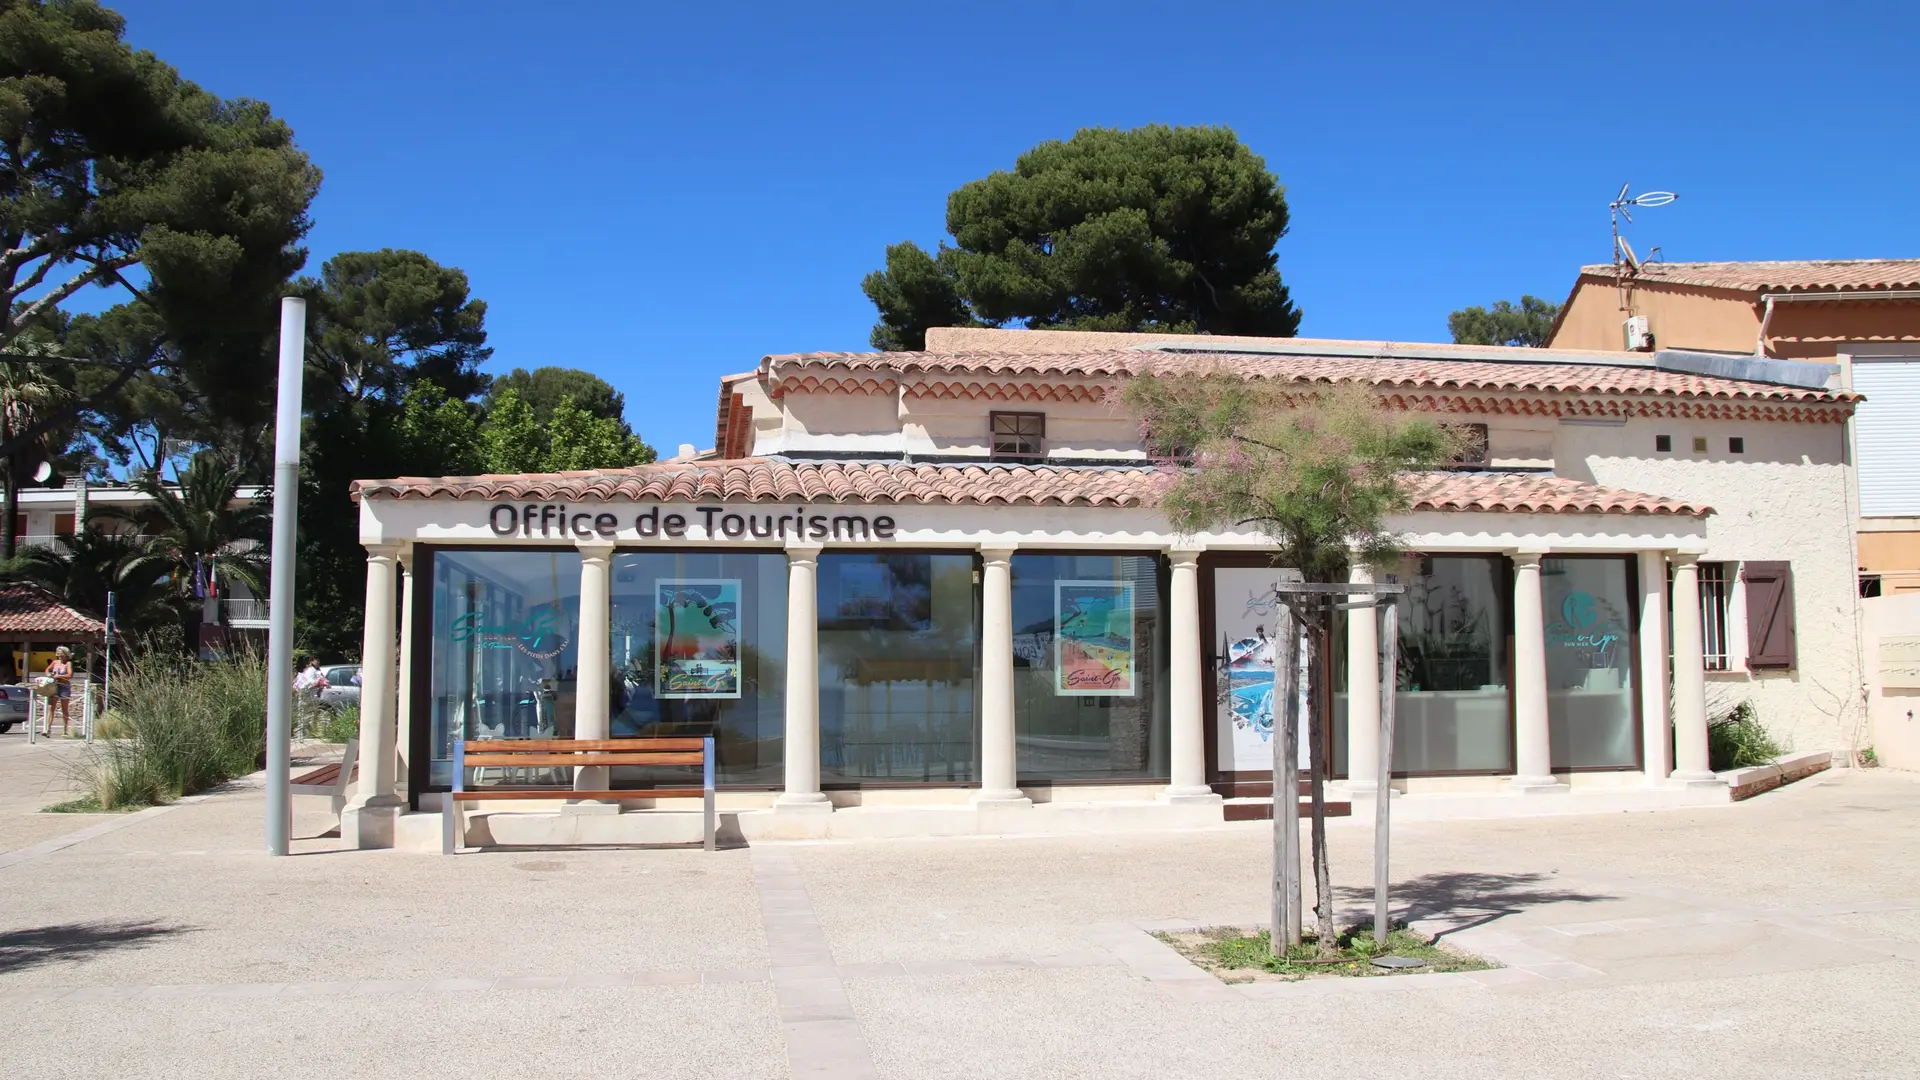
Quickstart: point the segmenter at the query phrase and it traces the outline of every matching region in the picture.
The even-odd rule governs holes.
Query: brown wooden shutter
[[[1796,651],[1793,590],[1791,568],[1789,562],[1746,562],[1742,569],[1742,579],[1745,587],[1748,641],[1748,669],[1777,669],[1794,667]]]

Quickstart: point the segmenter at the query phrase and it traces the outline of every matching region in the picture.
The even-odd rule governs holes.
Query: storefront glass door
[[[1632,638],[1634,570],[1629,559],[1613,557],[1547,557],[1542,560],[1542,612],[1545,625],[1551,760],[1553,770],[1631,768],[1639,767]]]

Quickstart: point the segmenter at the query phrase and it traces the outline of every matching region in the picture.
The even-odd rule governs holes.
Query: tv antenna
[[[1633,225],[1632,209],[1665,206],[1676,200],[1677,194],[1665,191],[1644,192],[1638,195],[1629,195],[1630,183],[1623,183],[1622,188],[1609,205],[1612,228],[1614,270],[1617,287],[1621,293],[1619,301],[1621,309],[1632,313],[1632,279],[1639,271],[1642,263],[1620,231],[1621,218]]]
[[[1630,184],[1624,184],[1609,206],[1612,226],[1613,256],[1617,277],[1622,267],[1632,271],[1639,270],[1640,262],[1625,237],[1621,235],[1619,227],[1622,218],[1632,225],[1631,209],[1669,205],[1678,198],[1677,194],[1663,191],[1645,192],[1638,195],[1629,195]]]

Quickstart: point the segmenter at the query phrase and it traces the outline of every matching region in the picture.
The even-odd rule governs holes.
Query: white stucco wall
[[[1562,476],[1711,505],[1716,511],[1706,522],[1703,561],[1783,560],[1792,564],[1797,636],[1797,663],[1788,671],[1710,673],[1708,677],[1710,700],[1752,700],[1766,726],[1795,750],[1847,750],[1863,737],[1865,715],[1848,468],[1844,461],[1844,425],[1637,418],[1617,427],[1562,423],[1556,436],[1555,471]],[[1744,588],[1736,583],[1729,629],[1738,668],[1745,652]],[[1672,436],[1672,452],[1655,451],[1656,435]],[[1727,439],[1736,436],[1746,440],[1743,454],[1729,453]],[[1709,440],[1706,453],[1691,449],[1696,435]]]

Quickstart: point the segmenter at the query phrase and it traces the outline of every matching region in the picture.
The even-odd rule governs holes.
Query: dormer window
[[[1045,459],[1045,413],[990,412],[991,456],[994,461],[1037,461]]]
[[[1489,436],[1488,425],[1483,423],[1469,423],[1450,426],[1468,433],[1468,444],[1451,463],[1451,467],[1462,470],[1483,470],[1489,467]]]

